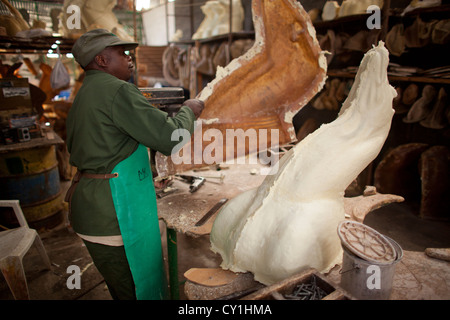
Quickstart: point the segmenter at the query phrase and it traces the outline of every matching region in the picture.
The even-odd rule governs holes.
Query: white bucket
[[[395,241],[385,236],[384,237],[389,240],[396,251],[396,258],[391,264],[380,264],[361,259],[343,247],[343,263],[341,271],[341,279],[340,286],[351,294],[357,299],[366,300],[385,300],[389,299],[392,291],[393,277],[394,277],[396,264],[403,258],[403,250]]]

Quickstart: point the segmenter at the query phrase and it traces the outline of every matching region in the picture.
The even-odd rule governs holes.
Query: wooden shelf
[[[426,8],[419,8],[409,12],[404,15],[401,15],[403,9],[389,9],[389,18],[398,18],[398,19],[414,17],[424,14],[428,15],[429,14],[433,15],[438,14],[447,15],[450,11],[450,4],[444,5]],[[372,14],[360,14],[354,15],[346,16],[327,21],[317,21],[313,23],[314,27],[317,29],[330,29],[340,27],[344,24],[355,23],[364,23],[365,25],[367,18]]]
[[[25,142],[16,143],[12,144],[4,145],[0,145],[0,153],[4,153],[16,151],[21,151],[37,147],[49,146],[54,145],[62,144],[65,142],[52,130],[46,130],[43,137],[39,138],[35,138]]]
[[[365,24],[367,18],[371,15],[367,14],[357,14],[359,15],[354,15],[346,16],[326,21],[317,21],[313,23],[314,27],[317,29],[332,29],[338,27],[342,27],[343,24],[353,23],[357,22],[359,23],[361,22]]]
[[[438,78],[423,77],[417,76],[410,76],[406,77],[402,76],[388,76],[389,80],[392,81],[410,82],[423,83],[444,84],[450,84],[450,79]]]
[[[176,42],[169,42],[178,45],[193,45],[197,42],[202,43],[200,44],[207,43],[221,41],[225,41],[231,38],[232,39],[254,39],[255,35],[255,33],[253,32],[249,32],[244,31],[240,32],[236,32],[223,34],[212,37],[201,39]]]
[[[444,84],[450,84],[450,79],[442,78],[421,77],[419,76],[397,76],[389,75],[388,78],[390,81],[411,82],[425,83]],[[329,70],[327,74],[332,77],[349,78],[354,78],[356,74],[356,73],[347,72],[343,72],[331,70]]]
[[[438,6],[423,8],[418,8],[403,15],[402,14],[403,9],[399,10],[395,9],[391,9],[390,12],[390,17],[397,18],[411,17],[415,17],[419,15],[426,14],[436,15],[437,14],[448,14],[450,11],[450,4],[446,4]]]
[[[50,36],[46,37],[26,38],[4,36],[0,36],[0,54],[11,53],[15,54],[20,53],[46,53],[50,48],[51,50],[52,45],[59,41],[59,48],[61,53],[67,53],[71,52],[75,40],[61,37],[54,37]]]

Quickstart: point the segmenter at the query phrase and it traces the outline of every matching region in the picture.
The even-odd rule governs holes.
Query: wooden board
[[[45,131],[45,136],[41,138],[36,138],[26,142],[17,143],[6,145],[0,145],[0,153],[14,151],[19,151],[37,147],[48,146],[59,144],[63,144],[64,142],[53,130]]]
[[[230,283],[239,276],[236,273],[226,270],[219,268],[192,268],[184,273],[184,276],[190,281],[197,284],[210,287],[222,286]]]

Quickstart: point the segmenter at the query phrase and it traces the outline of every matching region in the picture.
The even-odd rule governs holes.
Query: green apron
[[[141,144],[132,155],[122,161],[113,169],[112,173],[118,173],[118,177],[109,180],[112,195],[126,254],[136,289],[136,296],[138,300],[148,300],[167,299],[168,291],[162,253],[160,232],[157,211],[156,198],[149,161],[147,148]]]

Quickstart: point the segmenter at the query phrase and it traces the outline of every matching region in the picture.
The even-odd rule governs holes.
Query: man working
[[[76,60],[86,72],[86,76],[69,112],[67,120],[67,143],[70,154],[70,163],[79,169],[66,196],[70,209],[70,221],[74,230],[83,240],[97,268],[103,276],[114,299],[162,299],[166,297],[167,287],[163,263],[155,193],[147,148],[169,155],[178,141],[171,141],[172,132],[177,129],[186,129],[193,133],[195,119],[199,116],[204,106],[202,101],[193,99],[185,101],[176,116],[170,119],[166,113],[150,105],[135,85],[127,82],[132,75],[134,68],[131,58],[126,52],[137,47],[138,43],[123,41],[105,29],[96,29],[83,34],[73,46],[72,52]]]

